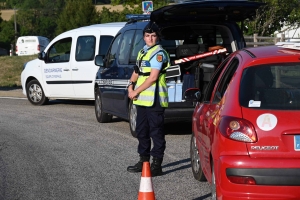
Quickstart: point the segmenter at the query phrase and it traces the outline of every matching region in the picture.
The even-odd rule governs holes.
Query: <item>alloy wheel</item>
[[[29,91],[29,98],[35,103],[36,103],[40,102],[43,96],[43,92],[41,88],[38,84],[32,84],[31,86],[30,84]]]
[[[200,159],[198,149],[196,145],[196,140],[195,136],[193,136],[191,148],[192,148],[192,153],[191,151],[192,155],[191,156],[192,166],[195,173],[198,173],[200,168]]]

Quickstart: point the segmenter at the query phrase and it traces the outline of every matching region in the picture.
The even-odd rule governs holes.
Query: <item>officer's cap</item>
[[[160,31],[158,25],[154,22],[150,21],[145,27],[143,31],[144,35],[146,33],[156,33],[158,37],[160,35]]]

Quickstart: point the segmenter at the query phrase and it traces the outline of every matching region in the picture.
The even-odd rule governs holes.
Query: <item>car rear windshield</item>
[[[256,109],[265,109],[288,110],[300,110],[300,63],[290,63],[288,64],[276,64],[250,67],[244,70],[242,77],[239,94],[239,99],[241,106]]]

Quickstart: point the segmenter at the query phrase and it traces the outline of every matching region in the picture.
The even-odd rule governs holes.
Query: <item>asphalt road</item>
[[[95,199],[126,200],[137,199],[139,189],[141,174],[128,173],[126,169],[128,165],[135,164],[138,158],[136,150],[138,141],[130,135],[128,122],[115,117],[112,123],[100,124],[96,121],[93,102],[87,101],[50,101],[50,105],[42,106],[33,106],[25,99],[0,97],[0,200],[33,200],[37,199],[84,200]],[[166,124],[166,134],[167,145],[163,165],[164,176],[152,178],[154,192],[158,200],[174,200],[178,199],[187,200],[195,200],[210,199],[210,188],[207,182],[202,183],[195,180],[192,174],[189,155],[189,146],[191,134],[191,123],[177,123],[175,124]]]

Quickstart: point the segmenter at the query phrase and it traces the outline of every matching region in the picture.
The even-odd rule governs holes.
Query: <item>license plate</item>
[[[300,135],[295,135],[294,138],[294,144],[295,144],[294,148],[296,151],[300,151]]]

